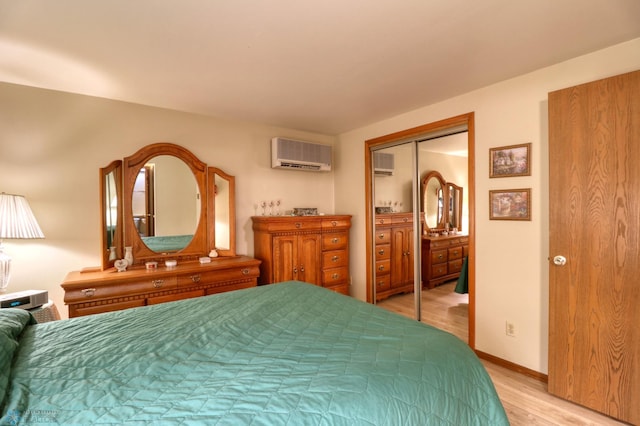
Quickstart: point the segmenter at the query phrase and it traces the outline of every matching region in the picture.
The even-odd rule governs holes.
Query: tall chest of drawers
[[[323,216],[256,216],[252,218],[254,235],[254,256],[261,260],[259,284],[269,284],[292,280],[307,282],[324,287],[349,296],[350,275],[349,270],[349,234],[351,223],[351,215],[325,215]]]
[[[458,278],[461,272],[464,258],[468,255],[469,237],[465,235],[450,235],[433,237],[425,236],[422,237],[422,276],[423,286],[430,289],[447,282]]]
[[[375,251],[376,263],[375,272],[376,300],[381,300],[395,294],[414,291],[413,269],[414,265],[413,234],[413,213],[389,213],[387,214],[377,214],[375,221]]]

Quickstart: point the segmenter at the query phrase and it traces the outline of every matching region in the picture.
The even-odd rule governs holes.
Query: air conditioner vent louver
[[[278,137],[272,138],[272,168],[281,168],[312,171],[330,171],[332,160],[332,147],[329,145],[320,144],[289,139]]]
[[[384,176],[392,176],[394,172],[394,154],[388,153],[374,152],[374,171],[375,175]]]

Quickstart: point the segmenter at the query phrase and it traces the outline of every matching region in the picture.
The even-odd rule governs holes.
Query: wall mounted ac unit
[[[394,154],[388,153],[374,152],[374,174],[380,176],[392,176],[394,172]]]
[[[289,139],[275,136],[272,140],[271,152],[272,156],[272,168],[281,168],[312,171],[330,171],[332,162],[332,146]]]

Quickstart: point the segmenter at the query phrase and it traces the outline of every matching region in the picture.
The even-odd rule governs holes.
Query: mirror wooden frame
[[[457,197],[452,201],[456,209],[455,218],[456,227],[458,231],[462,231],[462,194],[463,188],[451,182],[447,182],[438,171],[430,171],[425,174],[421,182],[421,203],[420,207],[422,212],[426,214],[425,208],[427,184],[430,179],[435,178],[440,184],[442,191],[442,196],[443,200],[448,200],[452,197]],[[439,232],[445,230],[447,223],[452,223],[450,216],[450,210],[447,201],[444,201],[443,212],[441,217],[435,228],[429,227],[425,216],[424,226],[426,234],[431,230]],[[452,194],[452,188],[454,191]]]
[[[107,177],[111,171],[116,174],[117,190],[118,215],[116,236],[114,240],[120,242],[116,248],[116,259],[124,257],[124,247],[131,247],[135,265],[143,264],[147,261],[163,261],[168,258],[184,261],[194,261],[203,256],[208,256],[211,250],[215,248],[216,236],[215,232],[216,190],[215,180],[217,176],[227,181],[229,188],[228,208],[229,214],[229,247],[217,250],[219,256],[235,256],[236,239],[235,204],[235,177],[215,167],[209,167],[188,150],[176,144],[162,142],[145,146],[132,155],[112,162],[107,167],[100,169],[100,188],[101,200],[100,204],[102,221],[101,235],[102,245],[102,270],[113,267],[113,260],[109,260],[110,251],[107,246],[106,227],[106,211],[105,192]],[[201,198],[201,207],[197,227],[190,242],[180,251],[164,253],[151,251],[142,240],[134,224],[132,206],[133,188],[140,169],[152,158],[161,155],[173,156],[183,161],[193,173]]]
[[[100,169],[100,200],[101,222],[101,248],[103,269],[113,267],[115,260],[123,258],[122,229],[123,220],[122,211],[122,160],[115,160],[106,167]],[[114,234],[111,245],[108,243],[107,232],[108,223],[107,222],[107,211],[111,208],[110,201],[107,201],[107,189],[109,175],[113,173],[115,181],[116,199],[116,225],[114,230]],[[110,247],[113,247],[114,252],[112,257]]]

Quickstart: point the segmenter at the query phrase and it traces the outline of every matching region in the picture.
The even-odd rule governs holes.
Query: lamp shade
[[[45,238],[30,207],[24,196],[0,193],[0,239],[24,239]]]

